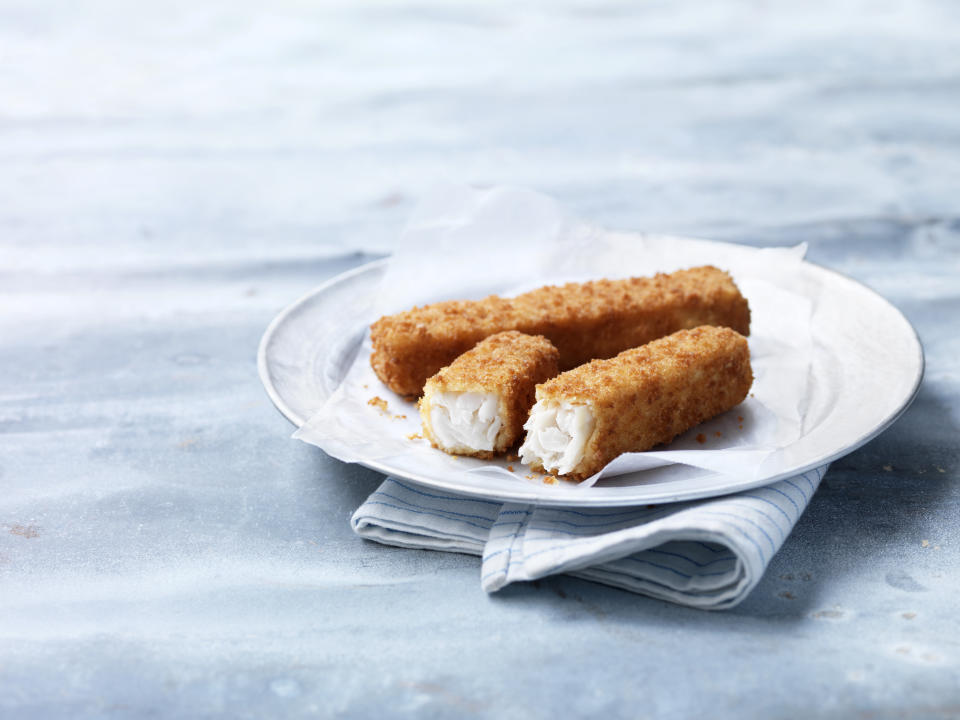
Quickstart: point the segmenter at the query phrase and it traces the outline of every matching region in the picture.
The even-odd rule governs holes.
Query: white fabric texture
[[[351,520],[355,532],[364,538],[396,546],[482,555],[481,584],[485,591],[494,592],[508,584],[563,573],[688,606],[706,609],[725,609],[739,604],[754,588],[812,497],[829,465],[825,465],[795,477],[741,493],[691,502],[624,508],[565,508],[503,503],[445,493],[390,477],[358,508]]]

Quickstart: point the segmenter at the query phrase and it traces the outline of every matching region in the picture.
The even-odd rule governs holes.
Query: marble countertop
[[[543,3],[172,2],[153,4],[0,1],[0,592],[0,718],[349,716],[546,718],[558,716],[936,718],[960,716],[960,448],[960,53],[955,52],[960,9],[948,1],[903,2]],[[554,195],[582,217],[618,228],[687,234],[759,245],[809,244],[808,258],[866,283],[899,307],[919,332],[927,357],[926,376],[915,403],[892,428],[834,465],[757,590],[733,611],[706,614],[561,576],[484,595],[476,557],[388,548],[356,539],[347,518],[382,478],[294,440],[257,380],[254,356],[262,330],[282,307],[331,276],[389,252],[417,196],[436,182],[524,185]]]

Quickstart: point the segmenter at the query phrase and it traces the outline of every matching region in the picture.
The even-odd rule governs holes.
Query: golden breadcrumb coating
[[[520,438],[534,400],[535,386],[558,374],[558,351],[545,337],[528,335],[515,331],[506,331],[488,337],[460,356],[427,381],[419,405],[424,435],[434,447],[455,454],[489,458],[506,451],[515,445]],[[438,443],[431,424],[431,411],[436,393],[469,393],[495,393],[498,397],[498,414],[502,421],[502,425],[496,437],[493,450],[454,451]]]
[[[605,360],[597,360],[563,373],[536,388],[536,402],[586,404],[591,408],[595,423],[594,430],[587,442],[581,462],[567,476],[582,480],[594,474],[622,453],[644,451],[672,439],[700,423],[732,408],[744,400],[753,382],[748,343],[742,335],[729,328],[704,326],[689,330],[683,330]],[[542,464],[533,464],[533,469],[542,469]]]
[[[406,396],[420,395],[426,379],[481,340],[497,332],[512,330],[546,337],[560,350],[560,370],[570,369],[596,358],[607,358],[678,330],[704,325],[729,326],[743,334],[749,334],[750,314],[748,303],[727,273],[709,265],[646,278],[603,280],[544,287],[509,299],[493,295],[478,301],[444,301],[381,318],[371,326],[372,353],[371,364],[378,377],[393,391]]]

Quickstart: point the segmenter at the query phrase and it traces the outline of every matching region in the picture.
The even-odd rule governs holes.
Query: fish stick
[[[371,326],[372,353],[370,361],[377,376],[394,392],[408,396],[420,395],[426,379],[487,336],[509,329],[548,338],[560,352],[560,370],[568,370],[596,358],[607,358],[673,332],[702,325],[728,326],[745,335],[749,334],[750,309],[729,274],[709,265],[651,277],[595,281],[544,287],[510,299],[492,295],[479,301],[444,301],[381,318]]]
[[[534,403],[535,386],[558,374],[558,350],[542,336],[529,336],[516,331],[507,331],[490,336],[462,355],[427,381],[419,405],[424,434],[434,447],[451,454],[489,458],[514,446],[522,436],[524,424]]]
[[[747,339],[733,329],[704,326],[689,330],[682,330],[606,360],[597,360],[562,374],[536,387],[536,403],[525,426],[527,434],[520,451],[522,461],[532,467],[582,480],[592,475],[622,453],[644,451],[673,438],[700,423],[734,407],[745,399],[753,380]]]

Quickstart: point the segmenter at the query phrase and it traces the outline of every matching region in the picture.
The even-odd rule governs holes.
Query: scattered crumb
[[[936,466],[936,469],[938,473],[945,473],[946,471],[945,469],[939,466]]]
[[[32,525],[13,524],[9,526],[9,533],[11,534],[20,536],[26,538],[34,538],[40,536],[39,527]]]
[[[699,433],[696,437],[696,441],[701,444],[705,443],[707,438],[706,437],[703,433]]]
[[[937,551],[941,550],[941,546],[937,545],[934,545],[933,550]]]
[[[545,473],[544,469],[534,468],[532,472],[537,475],[544,475]]]
[[[196,438],[188,438],[177,444],[180,449],[188,449],[193,447],[197,445],[198,441]]]
[[[887,472],[892,472],[893,468],[891,465],[887,464],[883,466],[883,470]]]
[[[749,396],[752,397],[756,397],[753,395],[755,394],[751,392],[750,394],[749,392]]]
[[[405,196],[398,192],[391,192],[377,201],[376,204],[381,207],[393,207],[400,204],[405,201]]]
[[[743,428],[743,424],[739,424],[738,427],[738,429],[742,430]]]
[[[915,612],[905,612],[901,614],[903,618],[909,620],[913,619],[917,616]]]
[[[717,431],[714,433],[717,438],[719,438],[723,437],[723,433],[721,431]]]
[[[375,397],[369,399],[367,403],[369,405],[378,408],[382,412],[387,412],[388,407],[386,401],[378,396],[373,396]]]
[[[369,389],[369,388],[368,384],[364,384],[361,386],[365,389]]]
[[[506,469],[510,472],[514,472],[514,466],[512,465],[508,465]]]
[[[743,416],[738,416],[737,419],[739,423],[742,423],[744,420]]]
[[[410,441],[422,439],[424,438],[418,433],[411,433],[406,436],[408,440],[412,440]]]
[[[813,613],[812,616],[814,618],[839,619],[844,617],[844,613],[842,611],[834,610],[824,610]]]
[[[532,474],[530,474],[525,476],[525,478],[529,480],[534,480],[536,479],[534,475]]]
[[[397,415],[393,416],[395,420],[396,419],[400,419],[402,420],[407,418],[408,417],[404,414],[402,415]]]
[[[791,592],[787,591],[782,591],[784,592],[779,593],[779,597],[786,599],[792,600],[796,598],[795,597]]]
[[[924,538],[921,542],[921,547],[926,548],[930,546],[929,540],[925,539]]]
[[[780,575],[780,579],[791,581],[794,580],[794,575],[791,573],[788,573]]]
[[[556,476],[548,475],[543,478],[543,483],[546,484],[551,484],[549,485],[557,484],[557,480]]]

